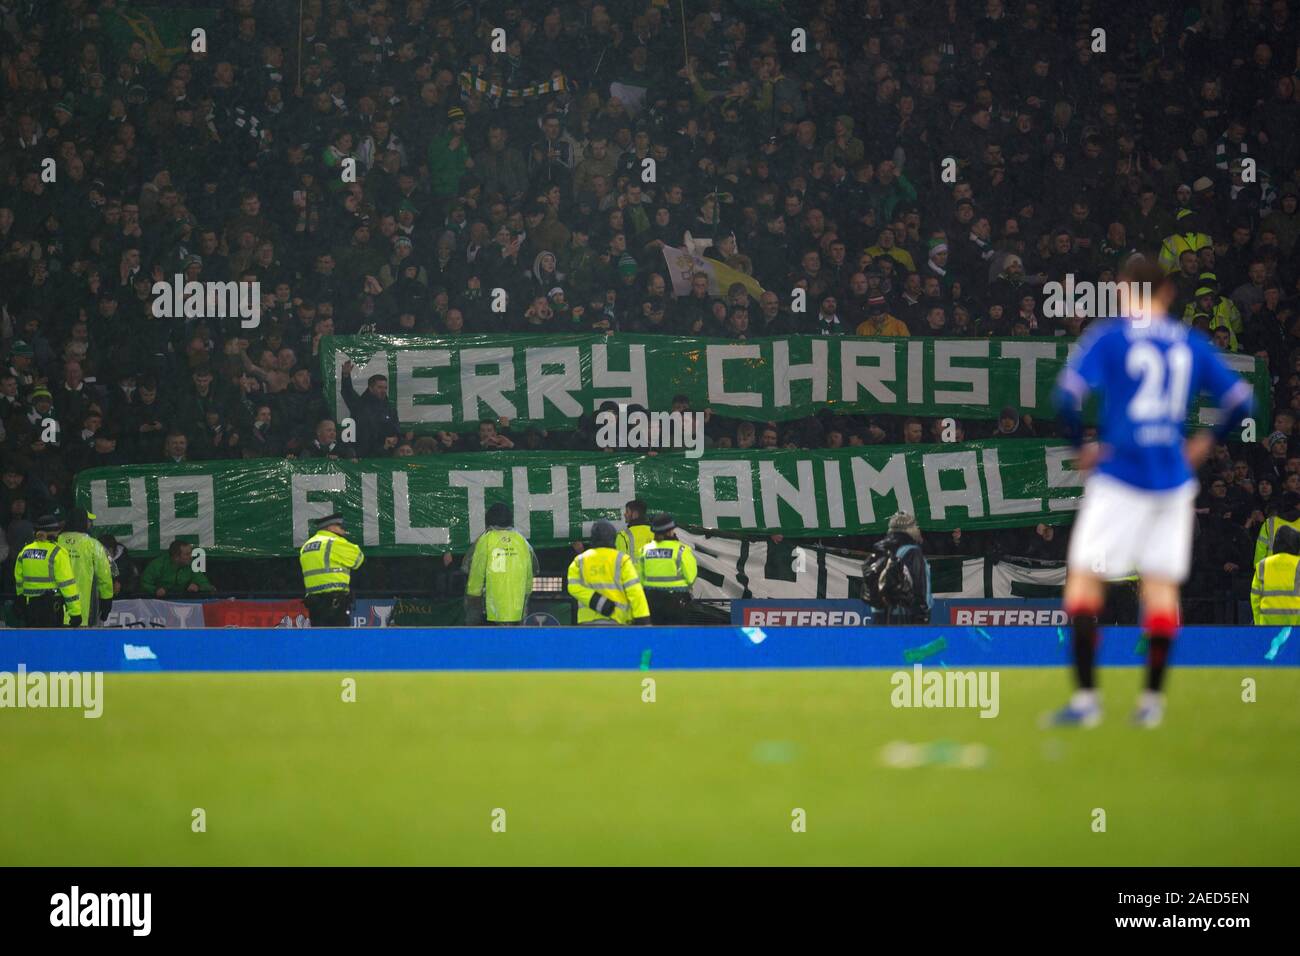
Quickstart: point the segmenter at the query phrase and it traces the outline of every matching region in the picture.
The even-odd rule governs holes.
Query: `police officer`
[[[1164,268],[1166,273],[1172,273],[1178,269],[1180,256],[1187,251],[1199,254],[1200,250],[1213,245],[1211,236],[1201,231],[1201,226],[1197,215],[1189,210],[1180,210],[1177,215],[1178,220],[1177,231],[1165,237],[1158,255],[1158,263]]]
[[[312,627],[348,627],[351,602],[351,575],[365,560],[360,548],[345,537],[346,531],[342,515],[332,514],[315,522],[316,532],[304,544],[300,550],[300,563],[304,580],[305,595],[304,600]]]
[[[88,533],[95,516],[79,508],[73,511],[67,525],[57,538],[57,544],[67,551],[82,602],[86,625],[90,627],[106,620],[112,608],[114,596],[113,568],[103,545]],[[71,616],[65,607],[65,623]]]
[[[536,556],[526,539],[513,528],[510,508],[502,503],[495,503],[487,508],[486,519],[487,528],[474,544],[469,565],[469,576],[466,588],[467,606],[467,623],[519,624],[525,616],[538,566]]]
[[[691,588],[697,576],[697,561],[690,546],[676,539],[676,526],[672,515],[661,513],[654,516],[650,525],[654,540],[644,546],[641,554],[642,580],[654,624],[684,624],[689,622],[691,609]]]
[[[1300,533],[1287,525],[1278,528],[1274,537],[1274,553],[1257,564],[1253,581],[1250,600],[1253,620],[1256,625],[1300,625]]]
[[[79,627],[82,623],[82,607],[76,581],[67,551],[54,541],[62,524],[54,515],[43,515],[35,523],[36,538],[20,551],[15,563],[15,578],[19,612],[25,626],[32,628],[55,628],[64,626],[64,611],[68,613],[68,626]]]
[[[632,558],[616,546],[617,532],[612,523],[601,519],[592,525],[591,546],[573,559],[567,571],[567,588],[578,604],[577,624],[634,624],[647,625],[651,623],[649,607]]]
[[[1283,496],[1280,512],[1269,516],[1260,528],[1254,554],[1254,562],[1256,566],[1275,551],[1275,535],[1283,528],[1290,528],[1300,533],[1300,495],[1287,491]]]
[[[639,575],[641,571],[641,555],[643,548],[653,540],[653,535],[647,521],[647,505],[642,499],[635,499],[625,503],[624,516],[627,527],[625,531],[619,532],[615,546],[631,557]]]

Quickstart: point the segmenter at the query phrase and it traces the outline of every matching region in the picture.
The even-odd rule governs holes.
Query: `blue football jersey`
[[[1089,392],[1100,394],[1098,428],[1102,454],[1097,470],[1138,488],[1156,491],[1180,487],[1194,478],[1184,456],[1185,424],[1198,395],[1206,392],[1220,405],[1218,432],[1221,437],[1250,412],[1251,386],[1229,369],[1204,333],[1163,317],[1141,325],[1122,319],[1102,321],[1089,328],[1059,376],[1056,399],[1064,422],[1077,434],[1081,429],[1080,409]]]

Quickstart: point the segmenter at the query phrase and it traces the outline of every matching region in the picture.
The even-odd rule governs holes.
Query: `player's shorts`
[[[1085,481],[1083,498],[1070,538],[1068,564],[1070,570],[1095,574],[1111,580],[1136,572],[1180,584],[1186,580],[1190,569],[1194,519],[1194,503],[1198,488],[1195,481],[1174,489],[1155,491],[1138,488],[1099,472]]]

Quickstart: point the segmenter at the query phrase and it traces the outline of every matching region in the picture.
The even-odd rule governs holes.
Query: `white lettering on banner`
[[[209,547],[215,543],[215,495],[212,475],[163,475],[157,479],[159,510],[158,528],[160,545],[165,549],[175,538],[195,536],[199,545]],[[178,501],[183,495],[187,503],[192,499],[194,504],[192,517],[180,517]]]
[[[468,422],[480,419],[479,404],[480,399],[491,411],[491,417],[502,417],[512,419],[519,417],[516,406],[505,396],[505,392],[515,390],[516,382],[513,360],[514,350],[510,348],[475,348],[462,350],[460,356],[461,390],[463,420]],[[478,368],[496,365],[496,371],[491,374],[479,375]]]
[[[921,404],[924,400],[924,347],[922,342],[909,341],[907,345],[907,364],[908,370],[907,393],[907,401],[912,404]]]
[[[828,394],[828,343],[824,339],[814,338],[811,342],[811,362],[791,365],[789,357],[789,341],[780,339],[773,341],[773,403],[777,408],[792,405],[791,383],[797,380],[807,380],[811,382],[811,397],[814,402],[825,402]]]
[[[896,510],[917,514],[923,525],[961,527],[967,519],[1022,520],[1041,514],[1046,519],[1077,506],[1081,476],[1068,466],[1074,453],[1069,447],[1019,444],[952,451],[847,450],[842,457],[821,457],[817,452],[752,457],[629,459],[619,456],[512,466],[510,470],[467,468],[489,456],[440,468],[421,461],[398,465],[258,463],[237,476],[189,465],[152,476],[84,479],[77,487],[78,502],[96,510],[101,528],[135,544],[134,550],[156,553],[178,536],[219,552],[290,553],[310,536],[312,520],[336,511],[346,512],[363,546],[429,546],[466,545],[482,532],[488,489],[504,489],[521,527],[531,528],[538,515],[549,515],[550,524],[535,535],[540,539],[563,542],[588,534],[593,519],[617,514],[625,500],[676,494],[678,520],[705,528],[770,529],[795,535],[840,529],[875,529]],[[260,529],[255,540],[239,536],[251,525]],[[410,475],[418,476],[418,488],[410,492]],[[1043,498],[1044,485],[1059,497]],[[453,489],[467,489],[462,500]]]
[[[362,543],[366,546],[376,546],[380,543],[379,530],[378,475],[374,473],[363,473],[361,477],[362,499]]]
[[[373,336],[339,338],[355,351],[352,382],[362,392],[371,373],[390,375],[390,398],[400,423],[432,429],[442,424],[470,426],[485,416],[574,425],[583,412],[597,411],[606,400],[662,411],[674,389],[687,393],[697,405],[750,411],[749,418],[787,417],[797,402],[842,403],[885,412],[909,404],[920,414],[937,414],[947,407],[979,408],[991,417],[998,404],[1017,404],[1023,412],[1051,418],[1047,386],[1074,344],[1010,339],[843,339],[814,336],[781,337],[738,343],[674,340],[661,345],[583,340],[571,345],[503,346],[477,335],[461,340]],[[341,391],[341,366],[350,354],[333,349],[335,416],[348,415]],[[1241,373],[1253,376],[1259,363],[1251,355],[1238,360]],[[647,349],[656,363],[655,396],[650,397]]]
[[[780,473],[772,461],[759,461],[759,479],[765,527],[783,527],[780,517],[779,502],[784,501],[798,513],[805,529],[818,528],[817,497],[813,474],[813,462],[805,460],[796,462],[797,484],[793,484]]]
[[[545,414],[545,404],[548,400],[562,416],[577,419],[583,414],[582,404],[571,394],[581,389],[580,361],[578,347],[555,347],[551,348],[531,348],[526,350],[526,370],[528,413],[529,419],[543,419]],[[558,365],[563,369],[558,373],[545,371],[547,365]]]
[[[394,539],[396,544],[427,545],[443,545],[450,543],[450,532],[448,527],[416,527],[411,524],[411,505],[407,473],[399,471],[392,473],[392,484],[394,504]]]
[[[468,501],[469,535],[471,541],[475,540],[485,531],[485,492],[487,488],[504,487],[504,472],[500,470],[458,470],[450,473],[448,479],[450,488],[466,488]]]
[[[312,501],[308,496],[310,492],[341,494],[346,492],[346,477],[343,473],[329,474],[307,474],[295,472],[291,474],[292,545],[299,548],[312,534],[311,525],[314,521],[336,512],[338,507],[332,500]]]
[[[1055,360],[1057,355],[1057,345],[1051,342],[1014,341],[1005,341],[1000,344],[1000,355],[1004,358],[1019,361],[1019,406],[1033,408],[1037,406],[1037,364],[1039,360]]]
[[[738,519],[741,527],[748,528],[757,527],[753,497],[753,485],[751,467],[748,461],[721,460],[717,461],[701,461],[698,470],[701,520],[704,527],[719,528],[719,518]],[[734,499],[719,499],[717,493],[717,482],[721,479],[731,479],[735,481],[736,495]]]
[[[989,370],[987,364],[980,366],[954,366],[953,358],[978,358],[987,360],[989,353],[989,341],[982,339],[961,341],[935,340],[934,347],[935,381],[964,383],[970,386],[970,390],[943,390],[936,388],[933,393],[935,404],[949,403],[980,406],[989,405]]]
[[[645,345],[632,345],[628,347],[629,367],[627,371],[611,370],[609,366],[609,346],[600,344],[591,346],[592,372],[592,384],[596,389],[614,388],[625,389],[627,394],[615,397],[612,400],[648,407],[649,403],[645,353]],[[610,396],[593,398],[592,409],[596,410],[606,401],[611,400]]]
[[[117,535],[119,541],[129,549],[141,551],[150,550],[152,546],[149,538],[150,526],[146,480],[142,477],[133,477],[125,480],[128,491],[128,499],[125,505],[109,505],[108,483],[105,479],[90,482],[90,512],[96,515],[100,526],[126,526],[130,529],[128,533]]]
[[[906,457],[902,452],[892,455],[884,467],[878,470],[863,458],[851,459],[851,470],[856,491],[859,524],[871,524],[877,521],[873,495],[892,495],[896,503],[895,511],[905,511],[915,515],[908,476]]]
[[[859,388],[863,389],[874,399],[884,404],[897,404],[897,394],[885,386],[884,382],[893,382],[896,378],[896,348],[893,343],[861,340],[845,340],[840,346],[841,360],[841,400],[847,403],[857,403]],[[873,358],[877,361],[873,365],[859,365],[860,358]]]
[[[829,527],[842,528],[846,526],[843,492],[839,462],[827,459],[823,464],[823,470],[825,486],[825,497],[827,509],[827,523]]]
[[[758,360],[761,354],[760,347],[755,345],[706,345],[706,363],[708,378],[708,394],[710,404],[720,404],[741,407],[761,407],[763,403],[762,395],[756,392],[727,392],[725,381],[725,362],[733,360]]]
[[[1042,498],[1009,499],[1004,497],[1002,479],[997,448],[985,448],[981,453],[984,472],[984,478],[987,488],[990,515],[1002,515],[1042,512]]]
[[[514,500],[514,519],[516,528],[527,539],[531,533],[531,513],[536,512],[550,512],[552,516],[552,535],[555,539],[562,540],[568,537],[570,523],[568,477],[565,466],[553,466],[549,469],[551,489],[546,492],[534,492],[529,485],[529,468],[516,466],[511,469]]]
[[[400,422],[438,423],[454,421],[454,411],[452,405],[446,403],[416,402],[418,398],[444,397],[439,388],[439,379],[436,375],[422,375],[417,373],[451,367],[452,353],[448,350],[430,350],[398,349],[395,355],[395,373],[401,386],[395,389],[397,406],[396,413]],[[354,389],[361,390],[354,376]]]
[[[634,467],[630,463],[618,465],[617,473],[618,485],[614,491],[600,491],[596,466],[579,466],[580,508],[583,512],[592,511],[619,511],[627,501],[636,497],[635,486]],[[581,534],[584,539],[590,536],[594,519],[582,522]]]
[[[1067,511],[1078,510],[1085,476],[1072,468],[1066,468],[1066,463],[1074,461],[1078,453],[1069,446],[1050,446],[1045,449],[1045,464],[1048,489],[1074,492],[1074,497],[1048,498],[1047,503],[1048,511]]]
[[[976,453],[971,451],[926,455],[923,462],[931,519],[935,521],[946,521],[947,509],[957,507],[965,509],[968,517],[977,518],[984,515],[983,496]],[[941,485],[941,474],[946,471],[960,471],[963,478],[962,488],[944,489]]]
[[[342,391],[342,365],[350,359],[353,363],[351,378],[354,386],[358,392],[364,392],[369,377],[375,374],[390,375],[388,352],[384,351],[369,353],[359,359],[339,349],[333,349],[335,407],[338,417],[344,417],[348,414]],[[396,381],[390,383],[398,394],[399,411],[401,407],[400,394],[408,388],[404,380],[400,384]]]

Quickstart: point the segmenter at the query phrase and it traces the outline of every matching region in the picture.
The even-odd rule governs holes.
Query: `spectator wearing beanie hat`
[[[444,201],[457,195],[462,178],[473,165],[465,132],[466,123],[464,110],[458,106],[453,106],[446,112],[447,126],[444,132],[434,138],[428,148],[428,164],[431,196]]]

